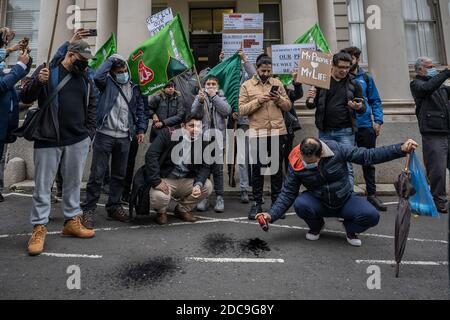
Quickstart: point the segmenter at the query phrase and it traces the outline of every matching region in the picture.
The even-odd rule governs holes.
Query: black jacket
[[[63,59],[52,62],[50,66],[50,78],[47,84],[42,84],[38,79],[40,71],[45,67],[43,65],[39,66],[31,77],[24,86],[21,92],[20,98],[23,103],[28,104],[33,104],[37,99],[39,107],[43,106],[53,91],[57,88],[59,77],[59,66]],[[58,96],[55,97],[50,105],[49,112],[45,112],[45,117],[41,124],[38,135],[43,138],[42,142],[51,143],[60,143],[60,133],[58,117]],[[86,121],[86,127],[92,140],[95,135],[96,129],[96,114],[97,98],[92,80],[89,79],[87,73],[82,75],[85,86],[84,99],[84,109]]]
[[[316,113],[315,117],[316,123],[316,127],[321,131],[325,130],[325,119],[328,90],[318,88],[316,98],[313,102],[307,101],[306,105],[308,109],[312,109],[316,108]],[[347,102],[352,100],[355,98],[363,98],[363,93],[361,87],[358,83],[353,77],[349,75],[346,79],[340,81],[346,81]],[[352,112],[349,108],[348,116],[353,124],[353,129],[356,130],[356,113],[360,114],[364,114],[366,112],[367,108],[364,102],[362,109],[356,112]]]
[[[175,168],[175,165],[171,159],[173,149],[180,143],[182,138],[178,141],[172,141],[172,133],[170,129],[164,128],[158,135],[150,147],[146,154],[145,161],[145,171],[146,183],[152,186],[152,188],[156,188],[162,181],[162,179],[168,178]],[[194,185],[199,184],[203,186],[206,182],[210,175],[210,166],[204,163],[204,160],[202,164],[193,164],[187,166],[190,171],[188,178],[194,178]],[[204,150],[207,145],[203,144],[202,149]],[[192,152],[196,149],[192,146]],[[190,157],[194,158],[193,153]]]
[[[415,80],[410,83],[411,91],[416,103],[416,115],[418,119],[421,134],[450,134],[450,101],[450,87],[444,86],[444,82],[450,77],[450,70],[448,69],[433,78],[418,75]]]
[[[294,90],[290,89],[286,89],[286,92],[293,106],[293,108],[288,112],[284,112],[283,116],[284,116],[286,127],[289,135],[294,135],[298,131],[302,129],[295,107],[295,102],[300,99],[303,98],[304,94],[303,87],[301,83],[297,83],[293,82]]]

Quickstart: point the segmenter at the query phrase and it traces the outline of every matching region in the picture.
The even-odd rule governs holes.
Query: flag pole
[[[54,20],[53,26],[50,43],[47,59],[46,63],[47,61],[49,64],[52,53],[54,41],[54,39],[56,31],[56,26],[58,18],[60,5],[60,0],[57,0],[56,10]]]

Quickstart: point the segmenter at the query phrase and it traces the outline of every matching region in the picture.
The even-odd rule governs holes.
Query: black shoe
[[[386,212],[388,208],[387,207],[384,203],[375,196],[370,196],[366,199],[379,211]]]
[[[5,200],[5,199],[1,193],[0,194],[0,203],[4,202]]]
[[[256,217],[258,214],[263,212],[262,205],[260,204],[254,203],[252,206],[248,215],[248,219],[253,221],[256,220]]]
[[[84,211],[82,217],[82,222],[83,226],[87,229],[92,230],[94,229],[95,221],[94,223],[95,217],[95,210],[86,210],[88,211]]]
[[[436,203],[436,206],[439,213],[444,214],[448,214],[448,209],[447,204],[440,204]]]
[[[127,194],[123,194],[121,200],[123,203],[128,204],[129,204],[131,199],[131,196],[128,192]]]

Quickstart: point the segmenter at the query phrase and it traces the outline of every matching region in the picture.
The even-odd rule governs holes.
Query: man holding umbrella
[[[369,150],[341,144],[334,141],[321,141],[315,138],[307,138],[296,148],[292,152],[290,156],[289,172],[282,191],[269,213],[258,214],[257,219],[262,215],[267,222],[273,223],[281,218],[293,204],[298,216],[306,221],[310,229],[306,237],[310,241],[316,241],[320,239],[320,235],[325,225],[324,218],[336,217],[343,218],[347,234],[347,240],[350,245],[358,247],[362,245],[358,235],[377,225],[380,217],[377,209],[365,199],[354,195],[349,178],[348,162],[363,165],[373,165],[391,161],[403,157],[407,154],[412,152],[419,146],[415,141],[409,140],[403,144],[388,146]],[[307,191],[299,195],[301,185],[305,186]]]

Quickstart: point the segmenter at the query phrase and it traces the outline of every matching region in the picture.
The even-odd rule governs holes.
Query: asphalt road
[[[448,216],[439,219],[414,218],[404,259],[408,264],[402,266],[400,279],[394,277],[394,268],[389,261],[394,260],[394,222],[396,205],[389,205],[389,213],[383,213],[380,225],[361,236],[363,248],[353,248],[346,243],[342,225],[335,219],[327,220],[327,230],[320,241],[312,243],[305,240],[306,224],[294,215],[272,226],[269,233],[263,233],[259,226],[245,219],[248,207],[240,204],[237,199],[226,199],[227,212],[223,214],[207,213],[200,215],[204,218],[197,224],[185,224],[172,217],[169,226],[156,226],[151,218],[141,218],[130,225],[106,221],[104,208],[98,209],[96,238],[89,240],[68,239],[59,236],[64,221],[58,204],[53,210],[45,251],[47,255],[31,258],[26,255],[26,246],[31,229],[29,222],[30,198],[26,195],[9,195],[5,203],[0,204],[0,299],[83,299],[242,300],[355,299],[449,299],[448,254]],[[369,289],[367,283],[377,283],[368,271],[374,264],[380,272],[379,288]],[[68,281],[74,287],[79,269],[81,289],[68,289]],[[388,202],[395,202],[395,198],[384,198]]]

